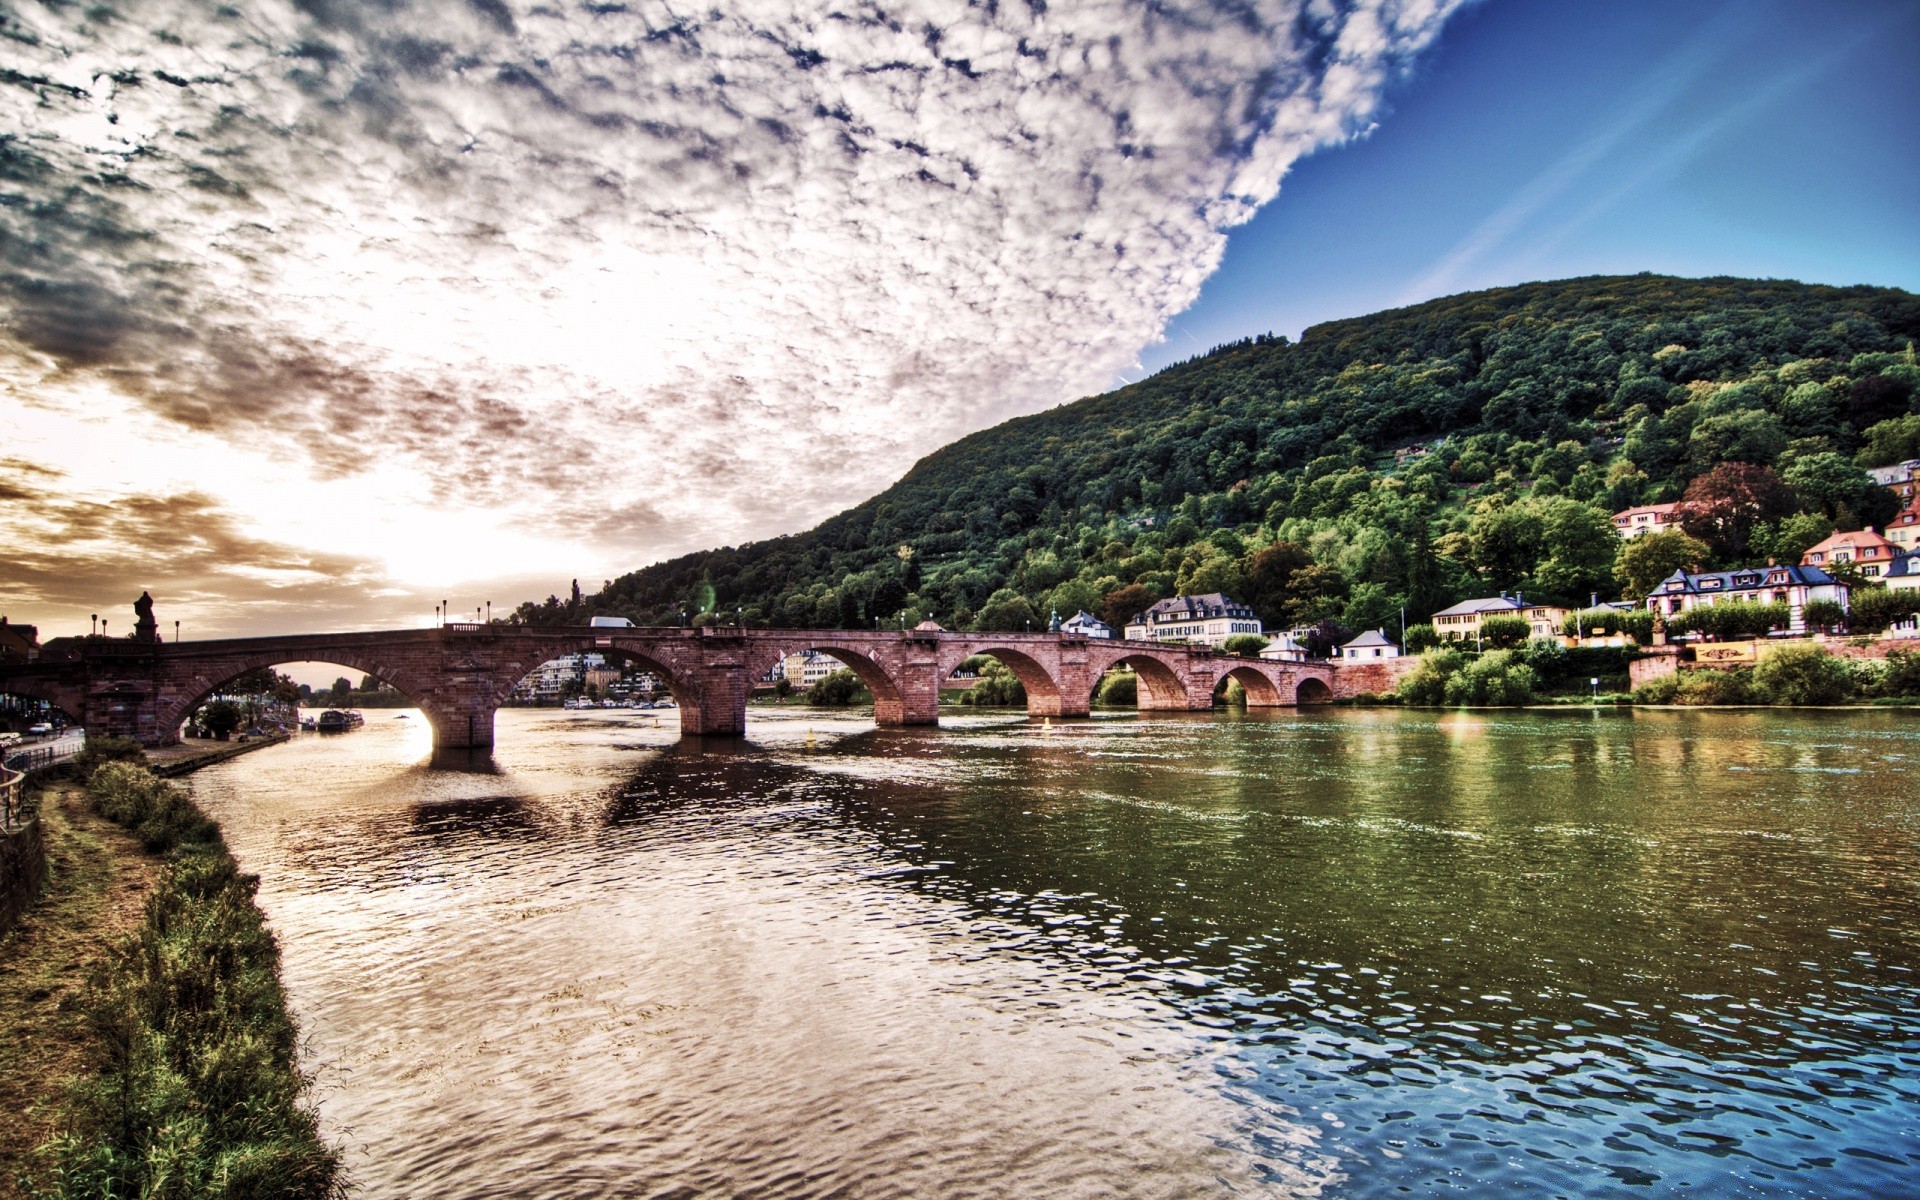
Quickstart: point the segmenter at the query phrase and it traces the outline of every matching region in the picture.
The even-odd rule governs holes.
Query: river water
[[[1510,1196],[1912,1197],[1920,1194],[1920,722],[1903,712],[1419,712],[1354,710],[1100,718],[1058,723],[970,716],[935,730],[881,731],[857,717],[754,709],[747,741],[677,745],[673,714],[502,710],[491,769],[433,769],[421,718],[372,710],[362,731],[310,736],[199,773],[191,783],[261,887],[318,1081],[323,1118],[365,1196],[907,1197]]]

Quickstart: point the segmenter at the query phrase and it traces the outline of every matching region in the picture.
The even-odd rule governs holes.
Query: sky
[[[761,0],[702,10],[643,0],[301,0],[216,6],[178,0],[52,6],[21,0],[0,23],[0,381],[11,417],[0,459],[0,611],[53,635],[87,631],[94,613],[125,629],[140,590],[188,637],[428,624],[443,597],[458,613],[566,592],[681,552],[795,532],[884,488],[921,456],[970,431],[1100,391],[1224,341],[1480,287],[1597,272],[1729,273],[1920,288],[1917,5],[1870,0],[1713,4],[1555,0],[1213,0],[1209,2],[827,5]]]

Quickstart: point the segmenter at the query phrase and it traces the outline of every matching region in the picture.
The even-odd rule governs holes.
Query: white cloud
[[[745,3],[701,11],[658,2],[465,6],[271,0],[236,10],[179,0],[148,0],[109,17],[77,6],[19,6],[12,29],[22,82],[0,88],[8,128],[0,265],[12,362],[0,384],[54,406],[79,383],[111,388],[169,422],[213,435],[297,482],[346,477],[396,507],[476,513],[570,551],[592,581],[667,553],[796,529],[882,487],[919,456],[966,431],[1089,392],[1130,364],[1219,263],[1226,229],[1269,200],[1298,156],[1365,127],[1391,74],[1435,35],[1454,0],[1183,4]],[[437,584],[448,564],[418,556],[411,584]],[[523,561],[491,561],[474,576],[518,574]],[[80,477],[74,485],[110,493],[123,481]],[[248,519],[277,538],[272,517],[249,507]]]

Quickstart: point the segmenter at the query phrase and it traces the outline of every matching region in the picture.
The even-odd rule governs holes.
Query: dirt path
[[[90,1041],[79,1005],[88,976],[119,938],[137,926],[161,865],[131,835],[92,813],[78,787],[58,784],[42,796],[42,816],[49,863],[48,879],[43,895],[15,929],[0,937],[0,1200],[24,1196],[18,1177],[30,1165],[32,1150],[52,1133],[53,1110],[66,1082],[81,1068]]]

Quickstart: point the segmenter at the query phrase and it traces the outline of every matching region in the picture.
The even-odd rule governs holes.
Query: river
[[[934,730],[877,730],[859,717],[754,708],[747,742],[677,746],[673,714],[503,709],[490,771],[432,769],[420,715],[371,711],[362,731],[310,736],[200,772],[191,785],[261,886],[331,1135],[366,1197],[1718,1196],[1920,1196],[1920,722],[1902,712],[1318,711],[1046,721],[971,715]]]

